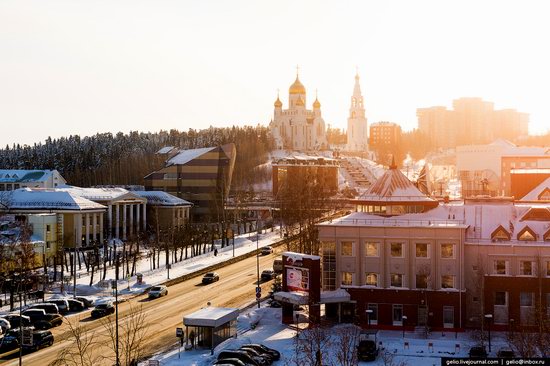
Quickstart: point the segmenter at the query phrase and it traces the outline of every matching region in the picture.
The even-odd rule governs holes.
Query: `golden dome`
[[[316,99],[313,104],[313,107],[316,108],[320,108],[321,106],[321,105],[317,98]]]
[[[302,84],[297,75],[295,82],[290,86],[289,90],[289,94],[305,94],[306,92],[304,85]]]
[[[283,107],[282,106],[282,103],[279,98],[278,96],[277,99],[274,103],[274,107],[279,108]]]
[[[301,97],[301,95],[296,102],[296,106],[303,106],[305,105],[304,101]]]

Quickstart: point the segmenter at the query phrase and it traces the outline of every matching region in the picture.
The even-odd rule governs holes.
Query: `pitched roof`
[[[550,190],[550,177],[549,177],[528,193],[522,198],[521,197],[521,201],[540,201],[546,191]]]
[[[190,161],[197,158],[202,155],[207,153],[217,148],[215,147],[205,147],[207,148],[202,148],[187,150],[181,150],[173,157],[166,162],[166,166],[175,165],[181,165],[185,164]]]
[[[161,191],[133,191],[131,192],[147,199],[148,205],[153,205],[153,206],[157,205],[166,206],[190,206],[193,204],[190,202],[185,200],[168,193]]]
[[[132,192],[120,187],[113,187],[91,188],[86,188],[71,186],[64,186],[56,189],[56,190],[61,191],[68,192],[76,196],[84,198],[88,200],[95,201],[109,201],[125,199],[126,198],[137,199],[141,198]]]
[[[66,191],[62,191],[54,189],[36,189],[32,190],[28,188],[23,188],[9,192],[5,199],[6,205],[12,210],[82,210],[105,209],[105,206]]]
[[[53,170],[26,170],[8,169],[0,170],[0,182],[9,183],[15,183],[38,182],[43,182],[49,179],[52,174],[57,171]]]

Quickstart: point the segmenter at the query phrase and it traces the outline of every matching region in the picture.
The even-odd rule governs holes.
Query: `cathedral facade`
[[[325,123],[321,115],[321,105],[317,98],[313,101],[312,109],[306,109],[306,90],[304,86],[300,81],[297,74],[295,82],[289,87],[288,109],[283,109],[283,104],[278,97],[274,104],[274,115],[270,125],[271,132],[274,139],[276,149],[280,149],[298,151],[304,151],[319,150],[328,148],[325,126]]]
[[[366,152],[368,149],[368,132],[367,119],[365,115],[365,111],[363,99],[359,82],[359,75],[356,74],[353,94],[351,98],[351,105],[349,111],[347,130],[347,150],[357,152]]]

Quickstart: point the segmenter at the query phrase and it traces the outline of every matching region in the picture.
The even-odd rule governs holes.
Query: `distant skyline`
[[[546,19],[550,6],[541,1],[371,1],[280,1],[72,0],[3,0],[0,5],[0,148],[14,143],[29,144],[72,134],[91,135],[98,132],[178,130],[199,129],[215,126],[269,124],[278,88],[283,105],[287,108],[288,88],[295,79],[296,65],[300,65],[300,79],[307,89],[307,103],[310,108],[317,89],[325,122],[338,129],[346,126],[356,67],[359,71],[368,122],[395,121],[406,131],[417,127],[416,108],[440,105],[452,108],[452,100],[462,97],[480,97],[495,104],[496,109],[512,108],[530,114],[530,134],[545,133],[550,127],[548,92],[550,81],[550,51],[547,46],[550,24]]]

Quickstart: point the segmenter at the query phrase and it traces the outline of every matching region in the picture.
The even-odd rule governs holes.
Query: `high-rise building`
[[[283,109],[283,104],[278,97],[274,104],[274,115],[273,119],[270,123],[270,127],[276,148],[281,149],[297,151],[319,150],[328,147],[326,135],[325,123],[321,115],[321,105],[317,98],[315,99],[312,110],[306,109],[306,90],[304,86],[300,81],[298,75],[294,83],[290,86],[289,90],[288,109]]]
[[[368,150],[368,129],[367,120],[365,113],[364,102],[359,82],[359,75],[356,74],[353,94],[351,98],[351,103],[349,113],[347,131],[347,150],[351,151],[364,152]]]
[[[371,124],[370,129],[370,146],[371,150],[377,150],[392,149],[396,147],[399,143],[401,138],[401,126],[395,123],[382,121],[382,122],[375,123]]]
[[[450,148],[461,145],[488,143],[498,138],[513,140],[528,134],[529,115],[512,109],[495,110],[492,102],[484,101],[480,98],[461,98],[453,101],[453,110],[449,110],[445,107],[439,106],[417,109],[418,125],[419,130],[429,138],[432,148]]]

